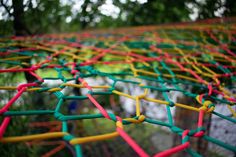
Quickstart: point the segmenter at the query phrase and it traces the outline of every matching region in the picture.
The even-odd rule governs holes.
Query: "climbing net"
[[[54,139],[61,139],[62,145],[48,153],[48,157],[63,149],[63,142],[70,144],[74,149],[77,156],[82,156],[81,144],[120,137],[140,156],[145,157],[150,155],[124,130],[126,126],[131,124],[144,125],[148,123],[168,128],[173,133],[178,135],[183,139],[181,144],[160,152],[156,152],[155,157],[168,156],[181,151],[185,151],[193,156],[201,156],[198,152],[191,148],[190,138],[201,138],[236,153],[236,147],[205,134],[204,116],[214,115],[229,122],[236,123],[236,115],[234,107],[236,103],[236,95],[231,91],[235,88],[236,74],[236,26],[233,20],[226,20],[223,24],[218,20],[209,20],[197,23],[183,23],[172,25],[149,26],[145,27],[121,28],[114,31],[105,30],[89,31],[77,33],[38,35],[34,36],[1,38],[0,47],[0,70],[1,78],[10,73],[19,73],[26,74],[32,78],[26,83],[19,83],[15,86],[0,85],[1,90],[13,90],[15,95],[0,107],[0,114],[2,119],[0,127],[0,143],[5,143],[39,141]],[[54,117],[56,125],[62,125],[57,129],[52,129],[48,132],[30,135],[12,136],[5,136],[13,118],[19,116],[33,116],[33,115]],[[114,132],[98,135],[80,137],[71,133],[68,125],[69,121],[89,119],[99,119],[97,118],[111,120],[116,126]],[[16,101],[21,98],[24,93],[49,93],[56,96],[57,101],[53,109],[15,111],[11,109]],[[125,97],[135,102],[135,116],[123,117],[109,110],[101,103],[97,102],[96,95],[105,96],[103,95]],[[198,117],[195,129],[186,129],[176,126],[171,110],[174,108],[181,108],[198,113]],[[62,108],[68,100],[88,100],[99,112],[88,114],[66,114],[62,112]],[[148,117],[142,109],[144,101],[166,106],[167,121]],[[180,103],[171,99],[170,93],[179,92],[184,96],[196,99],[197,105]],[[131,84],[140,88],[140,92],[136,94],[118,88],[118,83]],[[86,94],[68,95],[62,91],[67,88],[86,89]],[[214,110],[218,104],[225,105],[231,114],[227,115]],[[104,78],[106,83],[97,84],[96,80],[92,85],[87,80],[91,78]],[[52,87],[44,83],[49,80],[59,80],[60,84]],[[54,70],[54,75],[45,76],[47,71]],[[149,96],[155,92],[160,94],[157,96]],[[192,86],[191,90],[186,88]],[[35,123],[34,125],[44,125]]]

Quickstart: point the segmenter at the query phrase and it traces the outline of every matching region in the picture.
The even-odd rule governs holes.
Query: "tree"
[[[14,35],[19,35],[36,34],[48,32],[63,31],[61,30],[66,29],[67,25],[65,21],[65,18],[71,15],[71,6],[69,5],[62,5],[59,0],[49,0],[51,1],[39,0],[35,1],[29,0],[24,4],[24,0],[12,0],[11,2],[7,0],[6,1],[2,0],[0,2],[0,3],[8,17],[8,18],[9,19],[5,21],[11,21],[12,18],[13,20]],[[4,28],[7,29],[9,28]]]
[[[74,19],[73,23],[80,23],[82,29],[88,28],[89,24],[93,23],[95,18],[100,15],[98,8],[103,4],[104,4],[105,0],[99,0],[95,2],[88,0],[84,0],[84,2],[81,7],[81,12],[78,12],[75,19]]]

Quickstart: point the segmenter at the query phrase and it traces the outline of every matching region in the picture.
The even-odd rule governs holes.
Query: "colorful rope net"
[[[226,20],[222,23],[218,20],[208,20],[196,23],[184,23],[169,25],[125,28],[117,29],[113,31],[101,30],[78,33],[39,35],[34,36],[1,38],[0,47],[0,72],[2,76],[7,73],[28,73],[35,81],[25,83],[21,83],[16,86],[0,86],[0,90],[12,90],[16,93],[9,101],[1,106],[0,113],[2,119],[0,127],[0,143],[24,142],[54,139],[60,139],[73,146],[77,156],[82,156],[81,144],[90,142],[120,137],[141,157],[151,156],[123,129],[128,125],[133,124],[144,125],[148,123],[168,128],[174,134],[178,134],[182,139],[182,144],[152,155],[156,157],[172,155],[183,150],[193,156],[202,156],[191,148],[190,138],[201,138],[236,153],[236,147],[206,135],[204,126],[204,116],[213,115],[236,124],[236,115],[234,107],[236,103],[236,96],[231,90],[235,88],[236,72],[236,27],[235,20]],[[57,120],[56,124],[61,125],[58,130],[52,129],[48,132],[37,134],[5,137],[10,122],[16,116],[34,116],[32,115],[49,116]],[[68,126],[68,121],[88,119],[96,119],[98,118],[107,119],[115,123],[115,131],[106,134],[82,137],[70,133]],[[17,100],[22,97],[23,93],[51,93],[56,96],[57,102],[52,110],[33,110],[17,111],[11,110]],[[107,109],[96,100],[96,95],[117,95],[135,101],[135,117],[122,117]],[[183,108],[199,114],[195,129],[184,129],[176,126],[171,110],[173,108]],[[67,100],[89,100],[100,113],[91,114],[63,114],[61,109]],[[152,102],[158,105],[164,105],[166,110],[168,120],[153,119],[143,114],[141,101]],[[169,92],[181,92],[186,97],[194,98],[199,106],[193,106],[191,102],[184,104],[172,101]],[[119,90],[116,85],[121,82],[141,87],[141,93],[135,95]],[[67,87],[88,89],[86,94],[69,96],[62,92]],[[87,80],[95,77],[108,79],[108,84],[90,85]],[[230,117],[215,111],[217,104],[224,104],[231,113]],[[61,82],[58,86],[54,87],[45,86],[44,82],[50,80],[60,80]],[[51,69],[56,70],[57,77],[45,77],[44,72]],[[61,147],[53,150],[49,156],[63,149],[63,141]],[[152,92],[162,93],[157,97],[148,96]],[[185,86],[191,86],[195,90],[186,90]],[[147,82],[155,83],[155,86]]]

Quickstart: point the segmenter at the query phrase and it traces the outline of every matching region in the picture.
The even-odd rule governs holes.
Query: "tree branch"
[[[5,4],[3,0],[0,0],[0,4],[4,7],[8,14],[11,16],[13,15],[10,11],[10,10],[6,4]]]

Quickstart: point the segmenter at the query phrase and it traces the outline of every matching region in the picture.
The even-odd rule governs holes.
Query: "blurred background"
[[[85,30],[96,29],[112,29],[120,27],[126,27],[146,25],[153,25],[196,21],[211,18],[228,17],[232,17],[236,15],[236,4],[235,0],[0,0],[0,37],[15,35],[31,35],[51,33],[60,33],[81,32]],[[164,128],[151,125],[131,125],[126,127],[127,133],[135,139],[140,145],[142,142],[142,148],[151,154],[167,149],[180,143],[175,137],[173,137],[171,132]],[[83,150],[84,156],[138,156],[120,137],[119,139],[85,144],[82,146]],[[42,123],[41,126],[33,122],[44,122],[49,120],[48,116],[44,119],[40,116],[23,116],[14,118],[5,136],[13,136],[43,132],[50,130],[50,125],[48,122],[46,128]],[[13,111],[26,110],[53,109],[57,101],[55,95],[33,93],[30,94],[24,93],[23,97],[18,100],[12,109]],[[0,145],[1,156],[13,157],[18,156],[42,156],[55,147],[54,145],[36,145],[29,142],[24,143]],[[78,136],[86,136],[106,133],[115,130],[114,123],[104,120],[84,120],[76,123],[71,123],[71,128],[81,128],[74,133]],[[118,115],[125,117],[133,116],[134,111],[127,107],[133,103],[126,99],[118,97],[113,98],[101,96],[95,98],[109,110],[118,113]],[[215,118],[208,129],[212,136],[225,141],[231,144],[235,144],[235,133],[231,131],[235,129],[235,125]],[[0,74],[0,86],[16,86],[20,83],[29,81],[23,73]],[[154,108],[154,104],[144,104],[149,107],[142,109],[146,116],[167,121],[165,110],[163,106]],[[211,149],[207,150],[201,148],[197,150],[204,153],[208,156],[235,156],[235,153],[225,151],[214,145],[209,145]],[[15,91],[0,91],[0,106],[5,104],[15,95]],[[186,104],[195,101],[178,97],[176,92],[169,95],[171,99]],[[71,151],[73,155],[73,148],[68,146],[55,156],[71,156]],[[58,72],[54,71],[39,70],[38,74],[47,77],[57,76]],[[141,92],[132,85],[120,84],[120,90],[126,86],[127,92]],[[190,127],[196,123],[197,116],[190,113],[189,124],[184,123],[179,125],[184,125]],[[90,114],[97,112],[91,108],[87,107],[77,113],[80,114]],[[106,84],[108,82],[101,79],[87,79],[90,85],[94,83]],[[58,86],[61,82],[51,81],[53,82],[47,82],[47,86]],[[75,95],[73,88],[66,91],[66,95]],[[111,107],[110,99],[118,105]],[[176,114],[176,119],[181,119],[182,111],[181,114]],[[82,103],[92,106],[88,100]],[[219,110],[225,110],[225,106],[219,106]],[[226,128],[221,132],[215,132],[220,128]],[[65,102],[66,106],[70,105],[74,102]],[[64,107],[63,112],[68,112],[68,108]],[[68,74],[62,74],[66,77],[72,77]],[[2,63],[0,68],[7,68]],[[191,90],[191,87],[182,87],[185,88]],[[28,62],[34,63],[34,59]],[[83,94],[87,91],[79,91]],[[183,156],[181,153],[175,156]],[[58,126],[53,124],[52,127]],[[152,96],[157,96],[157,93]],[[197,144],[202,143],[197,141]],[[53,121],[56,119],[49,119]]]
[[[149,25],[177,22],[193,21],[201,19],[220,17],[228,17],[236,14],[236,5],[235,0],[0,0],[0,35],[9,35],[16,34],[16,29],[23,29],[25,34],[39,34],[44,33],[67,32],[75,32],[86,29],[97,28],[110,28],[130,26]],[[15,24],[13,23],[15,18]]]

